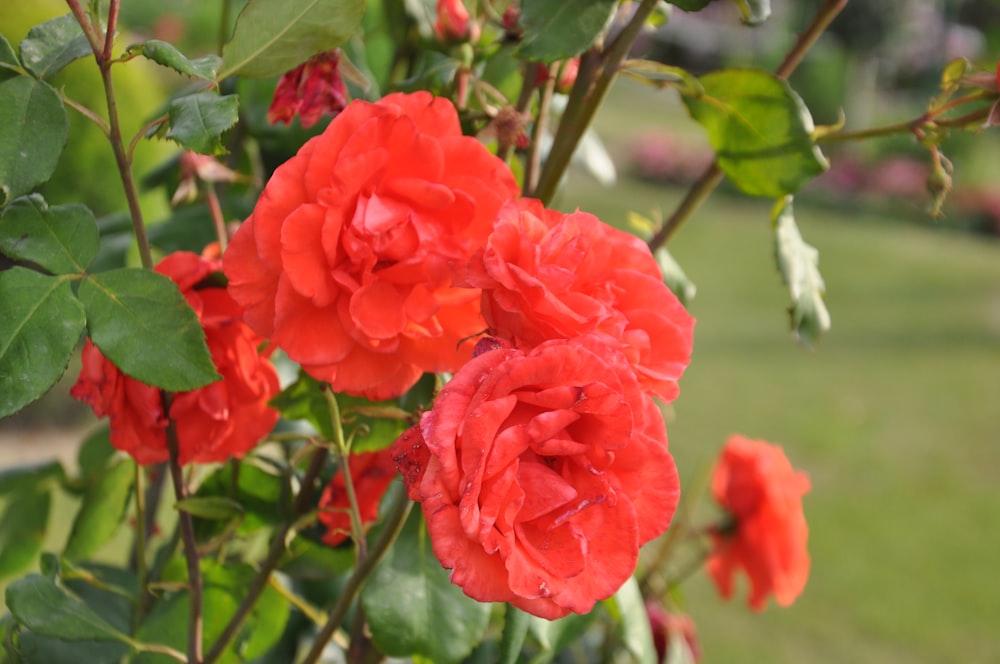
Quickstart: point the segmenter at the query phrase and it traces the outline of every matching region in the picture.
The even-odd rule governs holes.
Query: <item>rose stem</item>
[[[270,548],[257,573],[251,582],[238,608],[218,638],[206,654],[203,664],[211,664],[219,658],[240,630],[256,603],[259,597],[268,585],[272,573],[279,563],[286,550],[286,538],[293,525],[301,515],[307,511],[315,483],[327,459],[327,449],[318,446],[313,453],[301,483],[301,489],[296,499],[292,515],[282,523],[273,535]]]

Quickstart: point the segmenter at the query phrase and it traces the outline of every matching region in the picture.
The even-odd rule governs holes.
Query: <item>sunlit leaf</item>
[[[813,137],[814,124],[807,108],[787,82],[763,71],[734,69],[712,72],[700,78],[704,91],[699,94],[681,94],[690,114],[705,129],[721,169],[738,188],[750,195],[775,198],[794,193],[805,183],[825,170],[829,166]]]
[[[88,488],[74,522],[70,536],[64,551],[65,559],[72,561],[89,558],[116,533],[123,523],[134,483],[134,462],[129,459],[121,459],[109,467],[106,467],[98,477],[97,481]]]
[[[804,241],[794,219],[792,201],[790,196],[779,201],[771,215],[775,236],[775,251],[778,267],[784,281],[788,286],[792,301],[789,311],[791,328],[798,338],[808,346],[813,346],[831,327],[831,318],[824,302],[825,284],[819,270],[819,255],[817,250]]]
[[[29,490],[15,493],[7,503],[6,508],[0,521],[0,578],[6,578],[22,572],[36,561],[42,547],[48,522],[51,505],[51,492],[47,490]]]

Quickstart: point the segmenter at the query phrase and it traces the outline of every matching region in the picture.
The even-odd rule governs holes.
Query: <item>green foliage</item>
[[[68,278],[47,276],[22,267],[15,267],[0,273],[0,302],[4,303],[4,315],[0,317],[0,418],[16,412],[45,393],[62,375],[85,327],[84,309],[74,296]]]
[[[170,68],[179,73],[191,77],[211,81],[215,79],[222,61],[217,55],[208,55],[192,60],[186,57],[183,53],[170,43],[154,39],[129,46],[125,52],[130,55],[140,55],[160,65]]]
[[[364,11],[364,0],[256,0],[247,5],[238,18],[234,34],[223,50],[223,64],[220,79],[236,74],[253,78],[263,78],[278,75],[293,68],[317,53],[335,48],[347,41],[360,24]]]
[[[629,656],[629,660],[638,664],[657,664],[657,654],[654,645],[649,620],[640,589],[635,577],[631,577],[611,598],[604,601],[620,632],[621,641]]]
[[[169,278],[146,269],[123,268],[86,277],[79,287],[79,297],[87,313],[87,327],[90,338],[106,357],[125,373],[144,383],[172,391],[192,390],[219,379],[204,341],[204,334],[196,316],[173,282]]]
[[[7,503],[3,515],[0,519],[0,578],[6,578],[25,571],[36,559],[42,548],[51,508],[51,492],[43,487],[36,487],[32,490],[16,492]]]
[[[244,564],[223,564],[203,559],[201,571],[203,587],[203,605],[212,609],[204,614],[204,642],[209,646],[216,641],[236,610],[255,574],[254,568]],[[288,602],[275,590],[267,588],[255,606],[234,642],[218,661],[227,664],[253,660],[263,655],[279,640],[291,611]],[[185,649],[189,610],[189,598],[186,589],[170,594],[160,603],[143,623],[138,632],[139,639],[146,642],[159,642],[180,650]],[[186,582],[186,570],[182,561],[176,558],[165,572],[165,579],[180,582]],[[137,664],[165,664],[174,661],[164,655],[145,651],[131,660]]]
[[[804,241],[794,219],[792,200],[790,196],[778,202],[772,213],[775,241],[775,254],[779,270],[792,298],[792,305],[789,310],[791,329],[805,345],[812,346],[830,329],[831,319],[824,302],[825,284],[818,267],[819,261],[818,251]]]
[[[26,69],[38,78],[43,79],[55,74],[72,61],[92,54],[92,49],[78,22],[72,14],[66,14],[45,22],[32,28],[25,39],[19,45],[20,59]]]
[[[221,96],[214,91],[206,91],[180,97],[172,100],[169,106],[169,128],[166,133],[166,138],[173,140],[188,150],[205,154],[224,154],[226,151],[220,139],[221,134],[237,122],[239,108],[238,97],[234,95]]]
[[[709,73],[699,79],[704,89],[699,93],[682,91],[684,102],[691,115],[706,131],[720,167],[736,186],[749,195],[773,198],[795,193],[804,183],[823,172],[829,165],[812,137],[814,127],[808,110],[786,82],[762,71],[733,69]]]
[[[97,254],[100,240],[98,228],[92,212],[85,206],[77,203],[49,207],[40,195],[30,195],[16,200],[7,207],[0,218],[0,251],[13,258],[34,263],[54,274],[81,274]]]
[[[471,652],[485,632],[490,613],[490,606],[468,598],[460,588],[451,583],[448,571],[443,569],[435,557],[419,510],[414,510],[397,540],[364,588],[361,597],[375,643],[382,652],[391,656],[406,656],[419,655],[441,664],[460,661]]]
[[[550,62],[578,55],[591,46],[608,22],[617,4],[614,0],[539,0],[525,3],[521,6],[520,23],[523,29],[523,38],[518,52],[520,56],[526,59]]]
[[[38,574],[32,574],[15,581],[6,589],[6,605],[18,621],[30,630],[41,636],[51,637],[66,641],[112,641],[127,642],[128,638],[81,602],[73,598],[60,588],[50,579]]]
[[[125,518],[134,483],[135,471],[135,463],[128,459],[120,459],[105,468],[97,477],[96,481],[87,488],[83,501],[77,514],[63,554],[67,560],[73,561],[88,559],[117,532]]]
[[[52,174],[65,145],[68,133],[67,116],[58,93],[48,83],[25,76],[16,76],[0,83],[0,125],[5,129],[0,135],[0,208],[46,181]]]
[[[500,646],[499,664],[515,664],[519,660],[530,622],[531,615],[507,603],[505,613],[503,629]]]
[[[16,54],[4,35],[0,34],[0,81],[19,75],[21,66]]]

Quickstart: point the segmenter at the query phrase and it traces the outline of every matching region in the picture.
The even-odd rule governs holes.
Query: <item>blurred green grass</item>
[[[697,621],[708,663],[967,663],[1000,661],[1000,597],[995,572],[1000,540],[1000,409],[1000,242],[869,214],[797,205],[795,214],[805,239],[819,249],[834,327],[814,352],[794,343],[787,329],[787,293],[774,266],[768,202],[717,193],[678,233],[669,248],[699,289],[691,309],[697,320],[694,355],[667,431],[685,484],[712,463],[727,435],[736,432],[782,444],[795,465],[810,473],[814,489],[805,499],[813,567],[808,587],[793,607],[754,614],[745,606],[745,585],[735,600],[724,604],[702,573],[684,586],[689,611]],[[563,208],[579,207],[621,226],[627,211],[672,210],[684,190],[623,179],[613,189],[602,189],[582,175],[573,176],[558,202]],[[651,126],[684,126],[664,97],[627,87],[617,89],[596,123],[614,152]]]

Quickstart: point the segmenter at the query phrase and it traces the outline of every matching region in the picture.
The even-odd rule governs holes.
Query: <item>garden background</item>
[[[813,564],[808,587],[793,607],[751,614],[741,602],[722,603],[705,576],[687,585],[687,606],[697,623],[707,662],[991,662],[1000,660],[1000,606],[995,579],[996,552],[1000,547],[1000,422],[996,407],[1000,388],[1000,151],[997,136],[988,132],[944,145],[956,168],[954,193],[941,219],[930,221],[919,150],[906,138],[844,146],[832,161],[849,165],[823,176],[797,198],[796,216],[803,233],[819,250],[834,327],[814,351],[802,348],[787,333],[786,292],[774,267],[768,204],[722,190],[697,212],[669,246],[698,290],[690,308],[699,321],[693,360],[669,424],[671,444],[686,487],[713,461],[724,438],[734,430],[783,444],[794,464],[810,473],[814,489],[805,499]],[[892,122],[917,116],[949,58],[960,54],[987,65],[1000,55],[1000,2],[910,2],[851,3],[793,80],[820,123],[836,122],[838,108],[846,109],[853,127]],[[616,164],[616,184],[599,186],[585,168],[573,171],[556,204],[590,211],[610,223],[626,226],[629,212],[671,211],[703,164],[703,137],[671,94],[622,82],[597,119],[596,131]],[[738,27],[732,6],[688,18],[680,11],[653,46],[684,57],[692,71],[749,56],[766,68],[788,47],[775,41],[810,3],[774,3],[775,16],[756,31]],[[71,365],[63,384],[25,412],[1,424],[0,466],[58,455],[71,461],[92,420],[66,393],[78,370]],[[87,191],[97,214],[121,207],[117,198],[100,198],[119,189],[110,151],[97,137],[89,145],[72,128],[68,157],[46,195],[56,204]],[[194,45],[215,40],[215,10],[195,0],[177,1],[176,21],[149,24],[144,17],[162,14],[161,3],[133,0],[123,4],[123,25],[170,32],[196,56]],[[0,5],[0,30],[14,43],[36,22],[65,12],[61,1]],[[120,88],[150,113],[167,96],[170,77],[152,66]],[[165,143],[140,149],[139,173],[175,152]],[[72,64],[60,77],[69,89],[94,72],[90,61]],[[47,534],[56,547],[64,540],[73,511],[64,495],[65,507],[52,512],[67,519]],[[698,35],[724,35],[713,44],[691,39]]]

